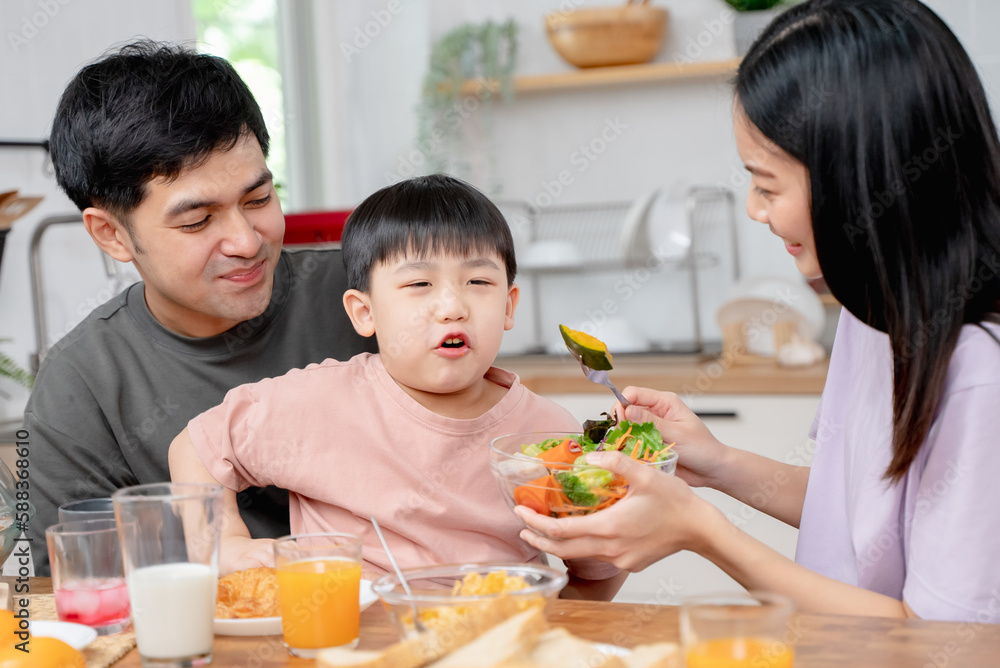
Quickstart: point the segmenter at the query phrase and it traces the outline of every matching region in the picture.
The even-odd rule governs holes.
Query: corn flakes
[[[522,576],[509,576],[506,571],[493,571],[484,576],[479,573],[467,573],[462,580],[454,583],[451,593],[454,596],[500,596],[525,589],[529,586]],[[419,611],[419,619],[427,628],[444,629],[456,623],[464,616],[470,613],[478,604],[473,603],[464,605],[428,607]],[[515,602],[519,611],[531,607],[544,605],[544,600],[540,597],[520,598]],[[403,624],[412,625],[412,614],[403,614]]]

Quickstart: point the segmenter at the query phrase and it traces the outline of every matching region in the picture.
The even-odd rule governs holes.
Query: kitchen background
[[[722,0],[656,0],[670,15],[656,62],[709,63],[709,75],[598,87],[553,85],[488,104],[480,86],[467,97],[458,123],[460,174],[494,195],[509,218],[518,241],[524,291],[517,322],[502,350],[520,370],[529,352],[560,350],[555,323],[564,322],[602,334],[615,352],[677,352],[691,347],[699,332],[708,350],[719,349],[721,334],[714,313],[730,294],[736,269],[742,277],[769,275],[799,287],[804,284],[779,240],[746,216],[743,205],[748,186],[732,137],[727,62],[736,57],[732,12]],[[520,26],[516,76],[573,73],[545,38],[544,12],[607,3],[582,0],[288,0],[166,0],[149,4],[120,0],[5,0],[0,7],[0,73],[6,103],[0,106],[0,140],[41,140],[47,137],[56,102],[67,81],[83,65],[111,47],[141,35],[160,40],[194,42],[200,34],[208,50],[245,61],[239,68],[257,93],[278,147],[272,156],[287,212],[348,209],[374,190],[427,167],[419,150],[418,104],[432,45],[460,24],[513,19]],[[12,227],[0,265],[0,340],[0,351],[28,368],[37,349],[29,270],[29,248],[33,231],[45,217],[76,212],[57,187],[46,155],[40,148],[0,148],[0,190],[16,189],[45,199]],[[132,280],[126,266],[111,278],[82,225],[61,225],[46,232],[40,255],[48,346]],[[807,435],[819,395],[783,393],[778,376],[764,393],[699,394],[691,399],[698,408],[734,410],[739,418],[711,421],[720,439],[787,460],[809,462]],[[972,55],[996,108],[1000,91],[1000,44],[993,35],[1000,22],[1000,3],[989,0],[933,0],[927,3],[949,23]],[[630,579],[618,600],[669,602],[684,594],[726,586],[726,577],[705,561],[679,554]],[[727,500],[713,497],[738,523],[787,554],[794,554],[795,531]],[[581,420],[608,408],[609,394],[552,393]],[[17,424],[28,391],[0,377],[0,423]],[[242,35],[273,32],[271,53],[247,54],[237,47]],[[631,237],[624,218],[636,200],[655,203]],[[711,194],[702,220],[685,211],[692,187]],[[689,266],[692,219],[698,231],[696,271]],[[729,227],[727,200],[715,193],[731,193],[735,242]],[[277,65],[277,72],[253,62],[257,55]],[[813,334],[828,344],[831,324]],[[563,219],[587,223],[567,228]]]

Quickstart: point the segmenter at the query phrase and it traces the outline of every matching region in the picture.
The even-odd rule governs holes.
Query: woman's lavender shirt
[[[922,449],[901,482],[893,486],[882,478],[891,458],[892,416],[892,357],[888,336],[864,324],[845,310],[841,314],[826,384],[811,435],[817,442],[800,524],[796,561],[821,574],[905,601],[920,618],[1000,623],[1000,345],[980,327],[965,325],[949,365],[943,396]],[[999,337],[1000,326],[987,325]]]

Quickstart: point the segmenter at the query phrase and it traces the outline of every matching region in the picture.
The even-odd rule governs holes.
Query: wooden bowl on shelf
[[[545,20],[547,33],[550,43],[563,59],[576,67],[585,68],[646,63],[652,60],[660,49],[668,15],[666,9],[650,6],[644,2],[612,7],[589,8],[546,13]]]

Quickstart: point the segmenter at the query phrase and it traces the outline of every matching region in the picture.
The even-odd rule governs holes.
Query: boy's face
[[[145,300],[153,316],[168,329],[185,336],[200,337],[216,335],[263,313],[269,302],[284,231],[284,219],[260,145],[253,136],[241,139],[231,150],[214,152],[204,163],[184,169],[176,179],[155,178],[146,185],[146,196],[131,215],[132,235],[128,235],[116,221],[114,229],[118,253],[111,253],[117,260],[132,261],[145,283]]]
[[[422,394],[467,396],[473,402],[486,384],[483,375],[493,363],[499,350],[504,332],[513,326],[513,316],[519,297],[519,288],[515,285],[508,286],[503,261],[497,253],[466,256],[434,252],[420,258],[410,253],[375,266],[371,273],[368,293],[351,290],[345,294],[345,304],[358,332],[365,336],[376,334],[382,360],[388,372],[403,389],[420,401]]]

